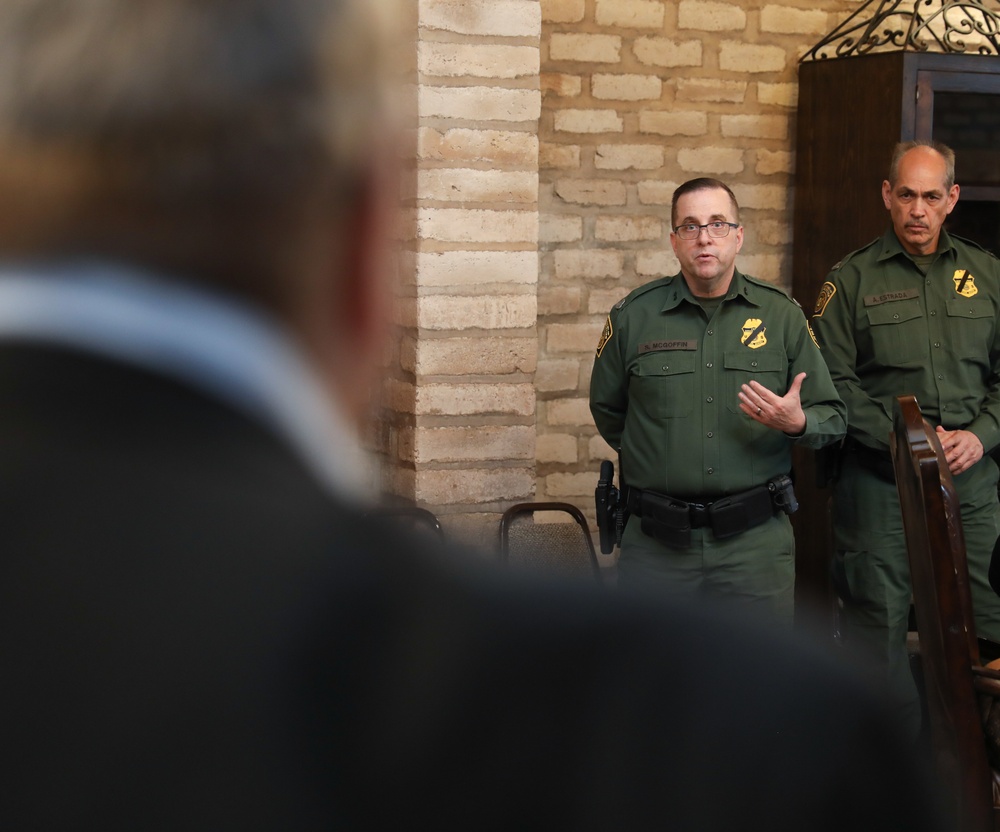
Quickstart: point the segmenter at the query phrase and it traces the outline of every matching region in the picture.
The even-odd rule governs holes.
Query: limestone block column
[[[383,439],[387,458],[385,488],[437,512],[448,536],[491,544],[499,514],[513,502],[533,497],[535,489],[535,377],[537,357],[538,211],[538,121],[540,113],[539,64],[541,14],[538,0],[413,0],[417,7],[416,98],[417,118],[409,235],[402,260],[397,324],[399,336],[386,385]]]

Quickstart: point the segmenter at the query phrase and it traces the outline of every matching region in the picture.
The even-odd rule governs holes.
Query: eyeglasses
[[[714,221],[706,224],[695,224],[691,223],[678,226],[673,229],[679,238],[686,240],[692,240],[699,237],[702,229],[707,229],[709,236],[717,238],[727,237],[731,229],[739,228],[739,223],[735,223],[720,221]]]

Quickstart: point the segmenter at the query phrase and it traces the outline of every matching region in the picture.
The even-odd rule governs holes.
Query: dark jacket
[[[0,827],[7,829],[353,829],[427,826],[439,829],[633,829],[653,826],[677,830],[936,829],[932,802],[882,711],[861,682],[797,643],[773,640],[705,613],[672,608],[650,599],[503,577],[419,549],[416,543],[331,497],[277,438],[252,421],[183,384],[114,363],[58,349],[7,345],[0,350],[0,685],[4,707],[0,732]]]

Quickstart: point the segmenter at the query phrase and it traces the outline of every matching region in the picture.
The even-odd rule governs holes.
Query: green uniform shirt
[[[591,384],[590,405],[599,432],[612,447],[622,449],[624,482],[683,498],[720,496],[750,489],[790,470],[793,440],[816,448],[844,436],[846,414],[800,308],[778,288],[736,272],[725,299],[709,320],[680,274],[652,282],[635,290],[612,309],[599,343]],[[738,390],[753,378],[778,395],[784,395],[797,373],[807,372],[800,394],[807,421],[803,435],[795,440],[781,432],[760,425],[739,410]]]
[[[1000,268],[997,258],[975,245],[941,232],[937,255],[925,275],[909,257],[891,228],[882,238],[852,254],[834,268],[820,293],[812,323],[836,387],[849,409],[849,434],[869,447],[887,450],[895,396],[914,394],[928,422],[950,429],[964,428],[974,433],[989,452],[1000,440]]]

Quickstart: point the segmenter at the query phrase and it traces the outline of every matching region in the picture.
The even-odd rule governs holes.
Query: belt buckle
[[[702,503],[689,503],[690,517],[691,528],[698,528],[707,526],[710,522],[709,511],[709,506]]]

